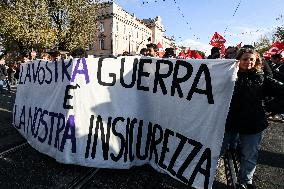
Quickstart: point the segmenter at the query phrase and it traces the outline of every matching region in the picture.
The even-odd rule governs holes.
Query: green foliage
[[[45,45],[51,45],[55,39],[54,32],[50,26],[49,28],[49,20],[47,12],[46,5],[44,0],[31,1],[25,0],[18,0],[16,1],[7,1],[1,2],[0,7],[0,17],[5,19],[0,19],[0,33],[2,40],[2,44],[6,51],[18,51],[22,55],[26,54],[32,47],[36,47],[41,48]]]
[[[87,0],[68,0],[70,1],[62,0],[48,0],[49,14],[51,19],[51,23],[52,27],[56,30],[56,34],[57,40],[56,42],[60,50],[69,50],[73,49],[77,47],[81,47],[86,48],[94,39],[95,31],[97,27],[96,22],[97,15],[96,14],[98,6],[97,6],[96,2]]]
[[[284,41],[284,27],[278,27],[277,26],[276,31],[274,34],[275,39],[280,41]]]
[[[205,57],[205,52],[201,51],[198,50],[198,53],[203,57]]]
[[[266,51],[270,49],[272,42],[267,36],[261,36],[259,40],[258,39],[258,43],[257,41],[254,46],[255,46],[255,48],[261,55]]]
[[[11,52],[15,54],[15,56],[25,56],[30,52],[32,48],[39,52],[47,48],[57,48],[60,50],[70,50],[76,47],[81,47],[85,48],[94,41],[96,26],[96,20],[97,16],[96,13],[98,8],[97,1],[83,0],[2,0],[0,3],[0,37],[2,45],[7,53]]]

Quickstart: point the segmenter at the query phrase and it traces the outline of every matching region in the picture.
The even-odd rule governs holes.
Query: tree
[[[60,50],[65,50],[69,51],[74,48],[79,47],[86,48],[91,43],[93,43],[95,36],[97,15],[96,14],[99,7],[98,0],[20,0],[0,0],[0,17],[5,19],[0,19],[0,36],[4,50],[9,53],[13,53],[17,56],[26,56],[31,50],[33,48],[40,52],[41,51],[47,48],[56,48]],[[109,3],[104,3],[105,7],[109,5]]]
[[[256,42],[254,46],[255,46],[255,48],[261,55],[266,51],[270,49],[272,42],[267,36],[261,36],[257,42]]]
[[[275,32],[274,35],[275,39],[280,41],[284,41],[284,27],[279,27],[281,26],[277,27]]]
[[[49,15],[51,19],[51,26],[55,29],[56,33],[56,39],[57,37],[56,43],[60,50],[70,50],[78,47],[87,48],[89,44],[93,42],[95,37],[95,32],[97,28],[96,20],[97,20],[97,11],[101,5],[98,0],[93,1],[87,0],[68,0],[70,1],[62,0],[47,0],[49,11]],[[106,5],[110,5],[106,3],[102,5],[108,6]]]
[[[55,32],[49,25],[49,19],[45,1],[43,0],[30,1],[28,0],[8,0],[0,2],[0,17],[5,19],[0,19],[0,36],[2,39],[2,44],[6,52],[10,52],[15,53],[16,56],[24,56],[34,47],[39,49],[50,45],[54,42],[55,38]]]
[[[282,25],[277,27],[275,33],[274,32],[273,37],[276,39],[274,40],[284,41],[284,24],[283,26],[284,22],[284,17],[281,13],[276,19],[281,25],[282,22]]]

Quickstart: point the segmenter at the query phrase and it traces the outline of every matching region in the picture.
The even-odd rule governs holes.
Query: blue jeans
[[[247,135],[243,134],[240,134],[241,155],[240,171],[239,180],[240,178],[240,183],[243,183],[252,184],[253,175],[255,171],[257,163],[258,157],[258,150],[259,152],[262,136],[262,132],[259,132],[261,133]]]
[[[238,136],[240,143],[240,156],[241,154],[240,163],[239,182],[242,184],[246,183],[247,184],[252,184],[253,176],[254,173],[256,168],[258,157],[258,152],[260,148],[260,145],[262,137],[262,132],[255,134],[247,134],[229,133],[225,133],[224,139],[223,142],[223,146],[225,146],[221,148],[226,148],[231,144],[235,144],[236,137]]]

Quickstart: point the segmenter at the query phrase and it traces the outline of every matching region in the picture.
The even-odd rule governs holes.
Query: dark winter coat
[[[262,105],[263,94],[264,82],[264,72],[249,71],[251,72],[239,72],[237,82],[236,80],[233,96],[231,102],[230,109],[228,114],[225,128],[227,132],[231,132],[243,134],[255,134],[260,132],[264,130],[268,125],[264,109]]]

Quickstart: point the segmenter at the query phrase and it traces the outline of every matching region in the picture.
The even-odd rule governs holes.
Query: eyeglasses
[[[251,61],[257,61],[253,58],[243,58],[240,60],[246,61],[250,60]]]

